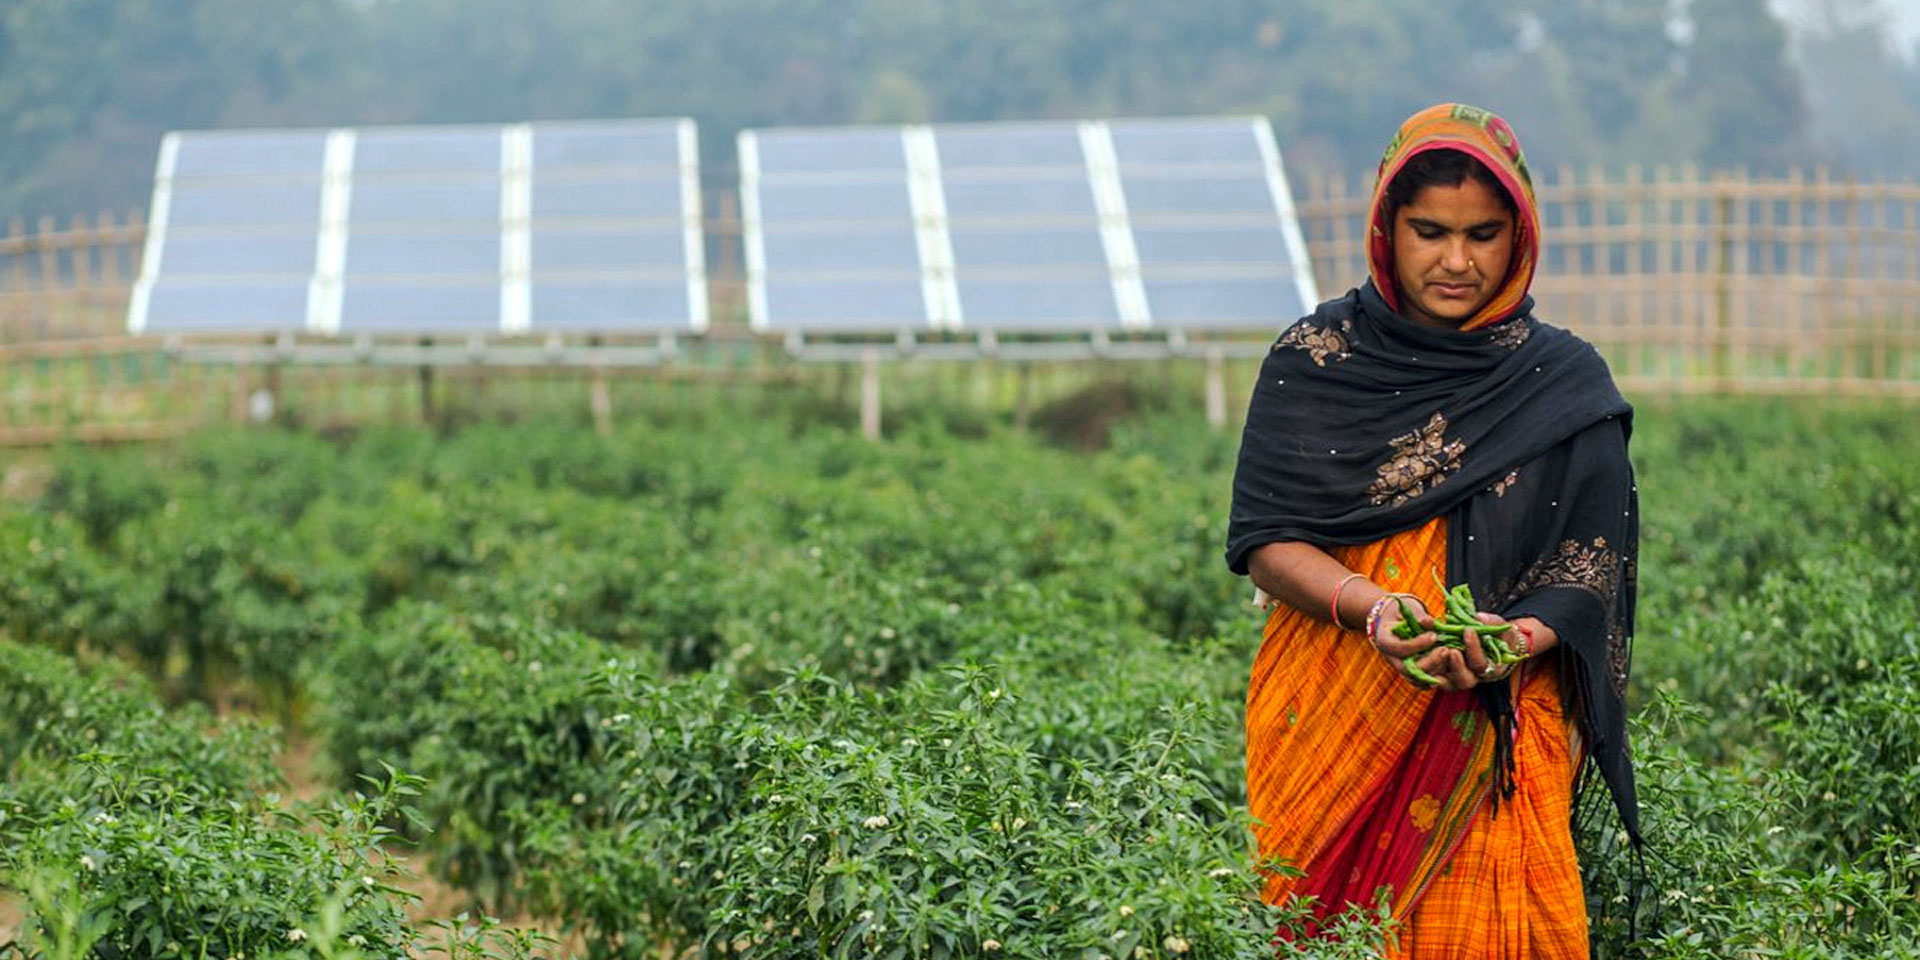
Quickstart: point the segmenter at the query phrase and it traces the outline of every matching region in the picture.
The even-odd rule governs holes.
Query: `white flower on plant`
[[[983,941],[981,945],[983,952],[998,952],[1002,947],[1001,942],[995,939],[990,938]]]
[[[811,833],[804,833],[799,840],[806,845],[810,845],[817,842],[817,836]]]
[[[308,935],[303,929],[297,928],[290,928],[285,934],[286,939],[291,942],[302,942],[306,940]]]
[[[1110,939],[1114,941],[1119,941],[1124,939],[1129,936],[1129,930],[1121,929],[1114,932]]]
[[[1169,935],[1163,942],[1163,946],[1170,952],[1176,954],[1184,954],[1189,952],[1191,948],[1190,943],[1182,937]]]
[[[858,922],[866,922],[871,920],[875,913],[869,909],[861,912],[856,918]]]
[[[629,714],[621,713],[613,716],[613,722],[622,724],[630,721],[631,717]]]
[[[93,871],[98,869],[97,862],[89,855],[81,855],[80,862],[84,870]]]
[[[1027,825],[1027,821],[1023,818],[1017,816],[1012,823],[1012,829],[1018,831]]]
[[[586,801],[586,797],[584,793],[576,792],[571,797],[571,802],[575,805],[583,805]]]
[[[888,817],[884,815],[876,815],[865,818],[861,823],[865,828],[874,830],[886,828],[890,825],[890,821]]]
[[[1128,905],[1123,905],[1119,908],[1119,912],[1122,917],[1129,917],[1133,915],[1135,909]]]
[[[786,798],[781,794],[775,793],[768,798],[768,803],[773,804],[783,803]]]
[[[356,933],[351,935],[347,938],[347,942],[353,946],[362,948],[366,947],[368,943],[367,939],[364,935]]]
[[[1222,867],[1213,869],[1209,872],[1209,876],[1217,879],[1231,877],[1235,875],[1236,871],[1231,868]]]
[[[376,880],[372,877],[364,874],[361,878],[362,885],[370,887],[373,886]]]
[[[882,639],[887,640],[895,639],[897,635],[895,630],[891,627],[882,627],[879,632]]]

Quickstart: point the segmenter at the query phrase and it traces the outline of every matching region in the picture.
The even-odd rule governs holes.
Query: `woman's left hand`
[[[1436,648],[1419,656],[1415,661],[1423,671],[1440,681],[1436,688],[1451,691],[1469,690],[1483,683],[1499,682],[1509,676],[1515,664],[1495,664],[1486,656],[1477,631],[1467,629],[1463,636],[1464,648]],[[1477,615],[1481,622],[1490,626],[1497,626],[1508,622],[1497,615],[1483,612]]]

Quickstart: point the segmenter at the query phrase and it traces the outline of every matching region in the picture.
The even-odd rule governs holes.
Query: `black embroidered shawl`
[[[1226,557],[1230,569],[1245,575],[1249,551],[1265,543],[1292,539],[1324,546],[1372,542],[1447,515],[1449,584],[1468,581],[1481,608],[1509,617],[1534,616],[1551,626],[1560,638],[1564,693],[1587,746],[1589,767],[1603,779],[1631,837],[1639,841],[1638,811],[1626,738],[1624,702],[1636,592],[1638,509],[1627,449],[1632,413],[1596,350],[1572,334],[1532,318],[1530,297],[1508,319],[1468,333],[1413,324],[1389,308],[1370,282],[1321,308],[1283,333],[1267,355],[1252,395],[1235,475]],[[1511,716],[1507,684],[1478,687],[1490,717]]]

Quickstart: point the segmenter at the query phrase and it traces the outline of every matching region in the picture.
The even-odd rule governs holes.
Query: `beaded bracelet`
[[[1410,594],[1401,594],[1388,592],[1382,595],[1371,607],[1368,616],[1366,626],[1366,633],[1370,641],[1377,643],[1376,639],[1378,627],[1382,618],[1387,604],[1403,597],[1419,599]]]
[[[1332,593],[1332,599],[1330,603],[1330,620],[1337,628],[1346,629],[1339,616],[1339,609],[1338,604],[1340,596],[1346,585],[1355,579],[1364,579],[1364,575],[1359,573],[1351,573],[1341,580]]]
[[[1521,639],[1518,652],[1523,660],[1532,656],[1533,636],[1532,629],[1515,621],[1514,625],[1517,633]]]

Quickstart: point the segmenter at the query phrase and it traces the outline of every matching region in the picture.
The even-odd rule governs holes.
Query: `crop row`
[[[787,421],[653,424],[610,440],[572,429],[478,426],[444,438],[402,429],[329,439],[272,431],[207,435],[166,450],[64,454],[36,505],[0,514],[0,546],[22,561],[0,571],[7,635],[86,658],[108,652],[138,663],[173,698],[246,701],[319,741],[340,789],[424,781],[410,835],[444,877],[487,903],[571,923],[595,955],[640,957],[666,948],[763,956],[1266,956],[1278,913],[1256,902],[1243,818],[1238,710],[1257,625],[1217,557],[1232,443],[1178,415],[1123,422],[1109,451],[1075,455],[996,429],[974,437],[916,428],[881,446]],[[1619,955],[1634,932],[1647,956],[1913,956],[1904,931],[1920,928],[1920,733],[1912,678],[1920,667],[1920,488],[1905,411],[1718,403],[1644,410],[1635,443],[1646,522],[1635,702],[1652,857],[1638,874],[1602,817],[1581,831],[1600,956]],[[1366,955],[1360,934],[1324,955]]]

